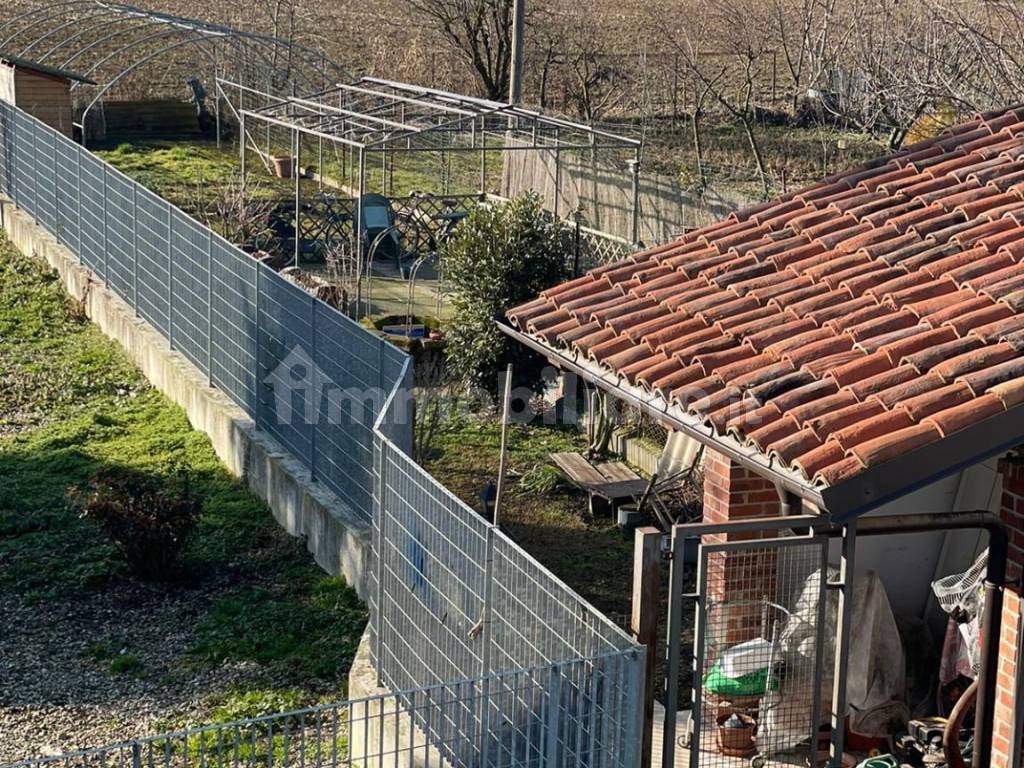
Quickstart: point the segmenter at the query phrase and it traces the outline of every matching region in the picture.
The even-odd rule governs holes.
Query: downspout
[[[1008,546],[1008,533],[1004,522],[992,512],[960,512],[946,515],[901,515],[872,518],[863,518],[858,521],[858,534],[906,534],[939,530],[984,529],[989,535],[983,623],[981,630],[982,644],[979,674],[977,679],[978,693],[974,728],[975,740],[972,763],[973,768],[990,768],[991,762],[999,652]]]

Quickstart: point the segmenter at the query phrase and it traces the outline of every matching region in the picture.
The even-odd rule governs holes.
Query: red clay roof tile
[[[1001,400],[995,394],[985,394],[958,405],[934,413],[922,420],[921,424],[930,424],[936,427],[943,437],[947,436],[966,427],[990,417],[1004,412],[1004,407]]]
[[[872,417],[858,422],[833,433],[830,438],[838,442],[847,451],[856,446],[879,437],[910,427],[914,423],[903,408],[884,412]]]
[[[937,441],[943,435],[929,422],[906,427],[900,430],[880,436],[851,448],[849,457],[855,459],[863,469],[872,467],[897,456]]]
[[[1024,109],[1011,109],[949,129],[940,139],[926,141],[770,202],[753,206],[717,223],[555,287],[508,313],[511,322],[553,348],[568,348],[592,362],[702,418],[721,439],[740,439],[819,486],[835,483],[1024,402],[1024,128]]]

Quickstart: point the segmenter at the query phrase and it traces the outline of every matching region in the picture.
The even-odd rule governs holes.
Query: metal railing
[[[371,766],[508,768],[538,766],[549,768],[599,768],[621,766],[622,734],[611,726],[628,718],[629,701],[619,693],[622,656],[608,655],[421,688],[223,723],[200,726],[95,748],[16,762],[3,768],[234,768],[258,766],[289,768],[367,768]],[[485,722],[476,717],[481,710],[488,714]],[[572,685],[585,677],[588,686]]]
[[[408,356],[258,262],[203,225],[34,118],[12,106],[0,103],[0,188],[77,257],[240,407],[355,512],[374,523],[370,599],[372,653],[380,681],[396,691],[418,690],[459,680],[481,681],[458,722],[478,736],[474,763],[449,755],[451,765],[478,765],[509,716],[540,755],[557,738],[566,765],[636,766],[644,650],[416,464],[411,457],[411,368]],[[507,688],[502,681],[527,671],[574,663],[573,674],[556,676],[557,695],[576,708],[600,694],[600,703],[587,704],[587,717],[559,719],[557,734],[525,724],[537,709],[533,684]],[[429,740],[432,720],[425,714],[415,719]]]

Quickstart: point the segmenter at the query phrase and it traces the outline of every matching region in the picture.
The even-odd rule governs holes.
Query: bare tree
[[[262,247],[261,236],[267,231],[270,217],[277,204],[269,194],[264,194],[256,181],[249,180],[244,187],[238,179],[230,179],[217,189],[211,200],[208,184],[204,182],[196,186],[192,191],[188,207],[195,212],[202,221],[220,234],[231,243],[258,250]]]
[[[594,123],[624,100],[629,90],[625,85],[625,77],[621,68],[613,58],[603,54],[597,28],[591,22],[582,22],[572,30],[567,30],[565,45],[567,52],[565,56],[572,78],[567,90],[568,99],[579,116],[589,124]]]
[[[719,105],[742,129],[756,167],[764,197],[770,194],[770,181],[758,134],[757,102],[760,97],[759,86],[764,77],[765,66],[773,51],[772,27],[765,18],[765,5],[759,0],[741,0],[726,7],[711,0],[699,0],[692,9],[694,13],[677,41],[673,40],[683,66],[707,96]],[[735,23],[742,17],[743,23]]]
[[[512,0],[405,0],[406,4],[434,29],[470,65],[486,96],[494,100],[503,100],[507,97],[512,47]]]

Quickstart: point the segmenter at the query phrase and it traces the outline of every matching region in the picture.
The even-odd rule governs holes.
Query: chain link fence
[[[0,184],[4,193],[63,244],[195,366],[355,512],[373,522],[374,566],[371,570],[371,647],[380,681],[395,691],[393,727],[380,723],[375,735],[408,734],[408,749],[346,757],[349,765],[401,764],[595,766],[637,766],[645,651],[421,468],[411,459],[411,365],[405,354],[256,261],[211,230],[11,104],[0,104]],[[217,726],[64,758],[66,765],[117,764],[130,756],[132,767],[252,763],[238,750],[263,750],[267,765],[322,765],[326,760],[308,758],[311,743],[323,754],[321,710],[305,711],[315,722],[294,713],[251,722],[242,736]],[[412,759],[421,744],[426,762]]]

